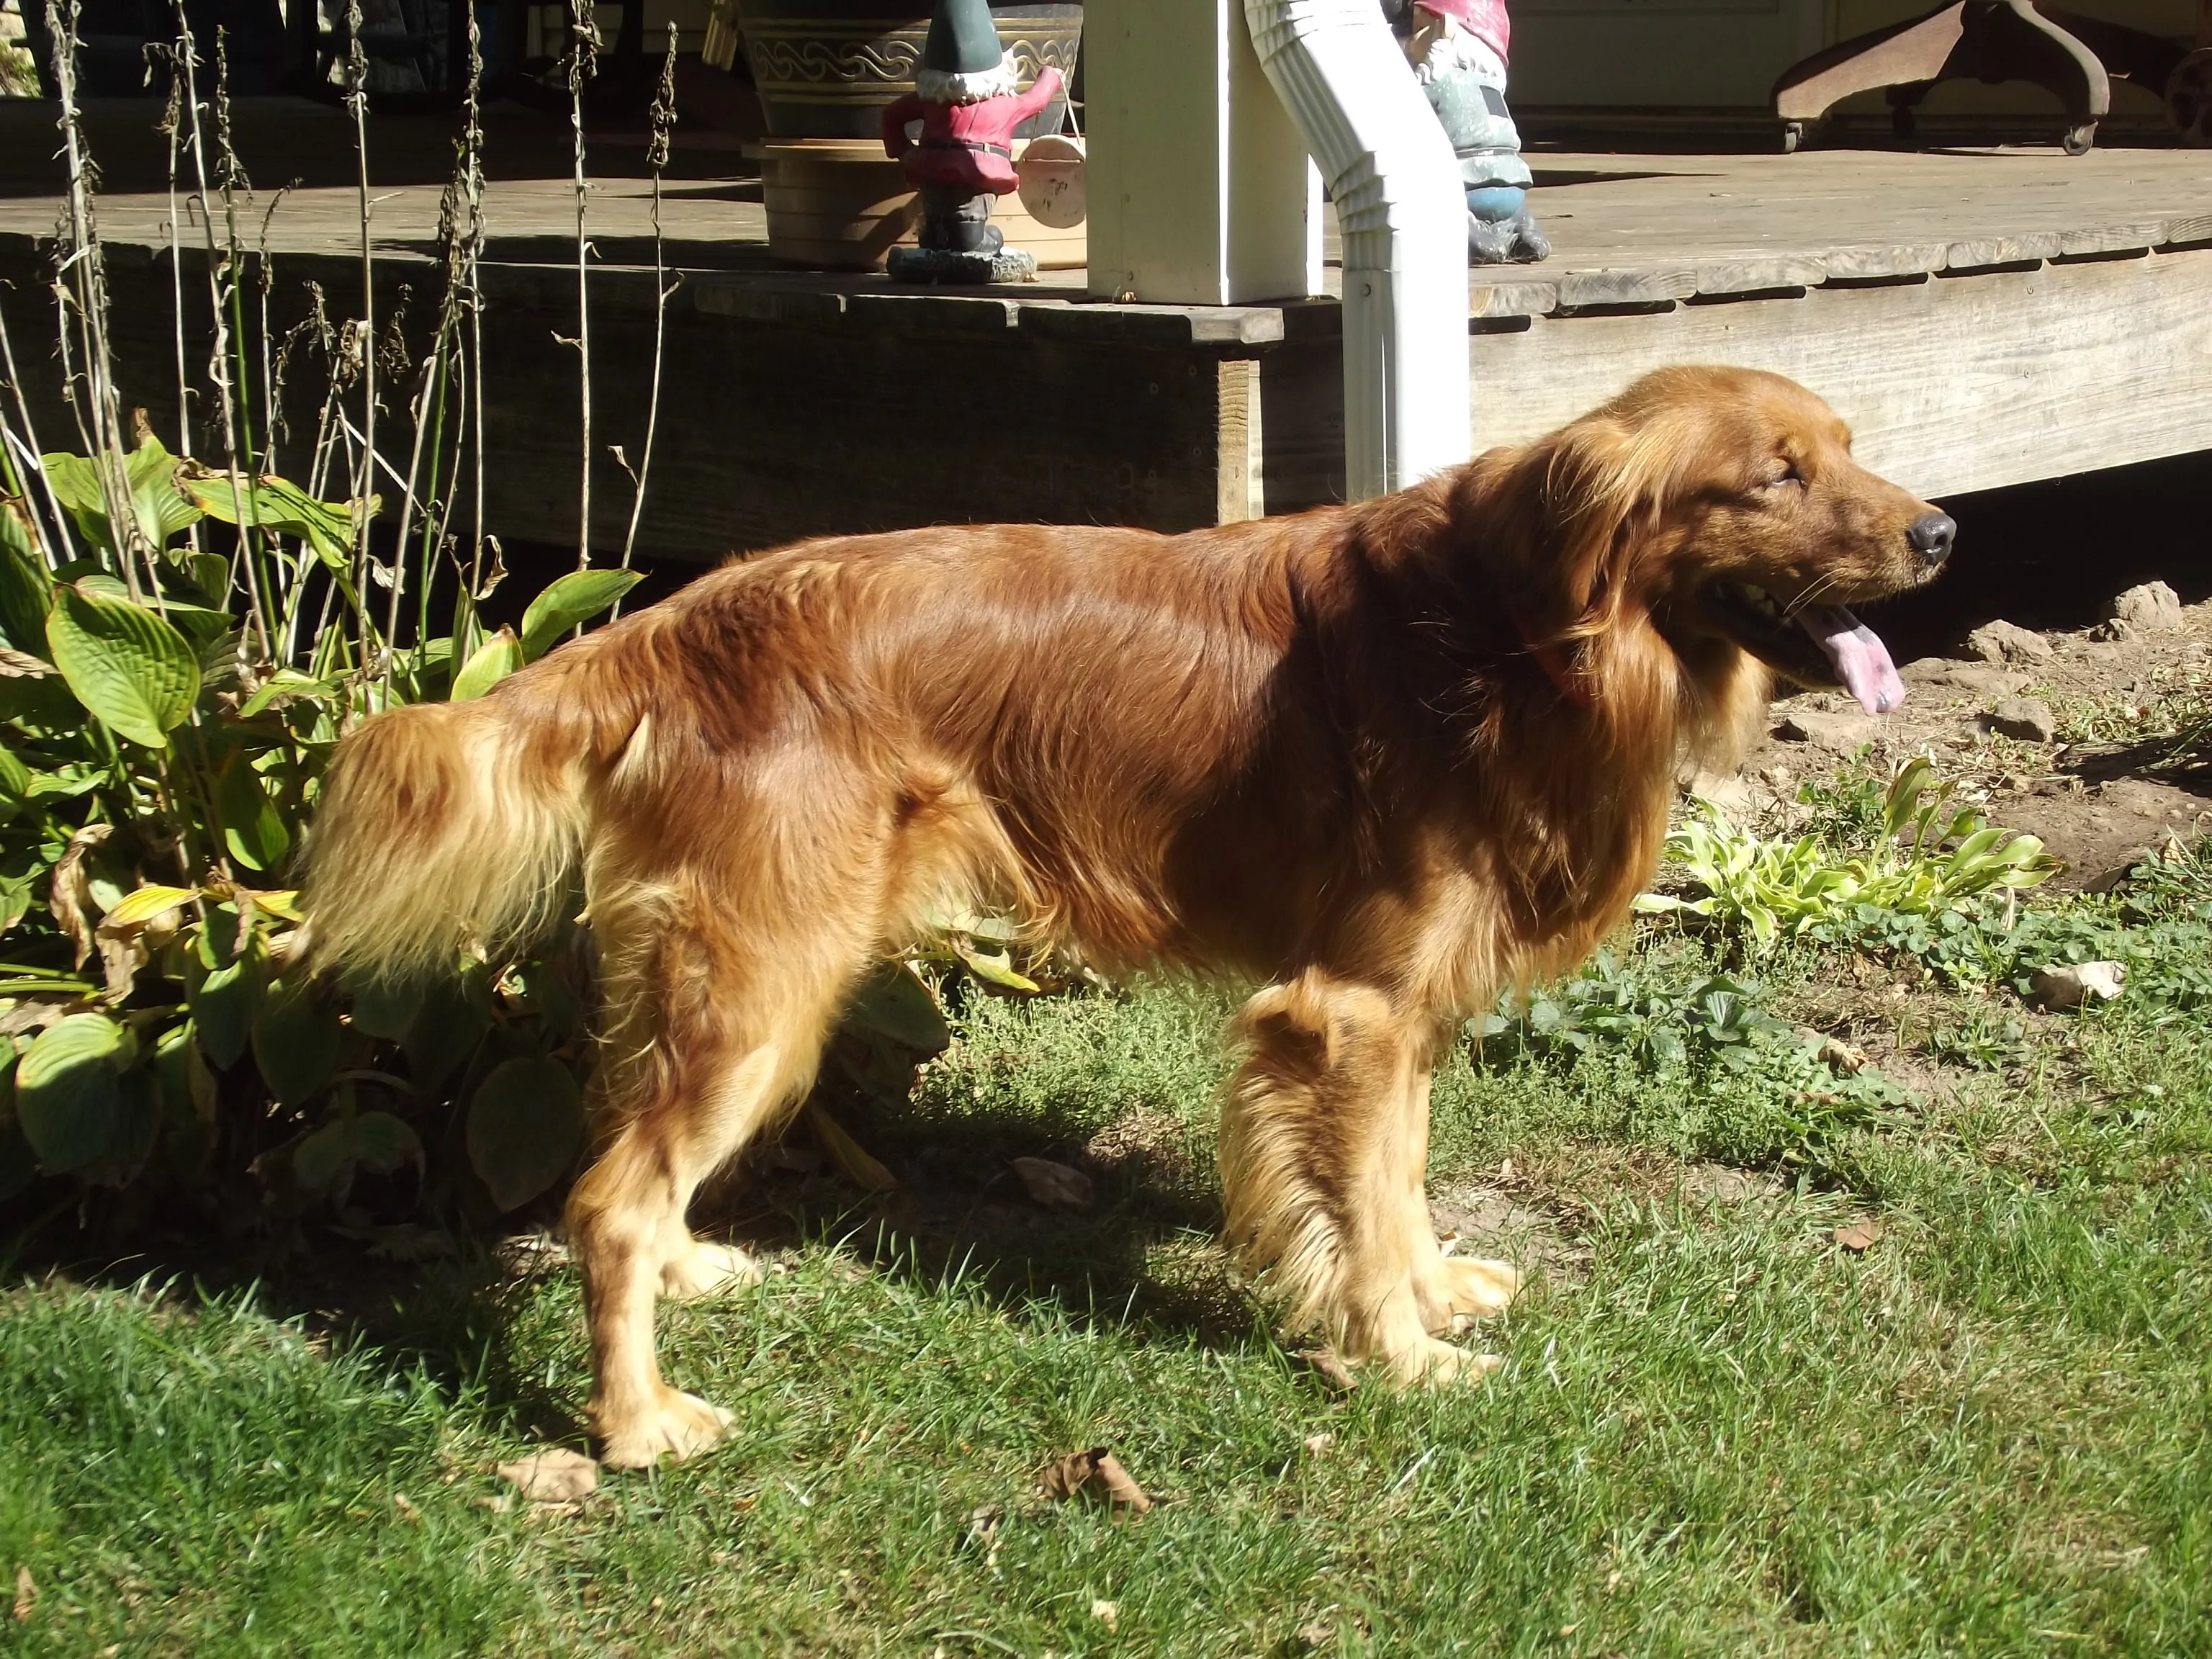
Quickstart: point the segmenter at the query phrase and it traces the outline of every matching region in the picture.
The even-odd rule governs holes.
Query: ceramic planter
[[[877,138],[882,107],[912,89],[929,22],[928,6],[913,0],[737,0],[744,50],[771,140]],[[1020,88],[1027,88],[1047,64],[1073,79],[1081,40],[1083,7],[1071,0],[993,0],[992,9],[1001,40],[1018,64]],[[1062,98],[1017,131],[1024,137],[1059,132],[1066,112]]]

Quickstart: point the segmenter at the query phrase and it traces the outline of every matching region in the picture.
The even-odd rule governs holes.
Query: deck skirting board
[[[1917,285],[1810,289],[1802,300],[1680,308],[1660,316],[1539,319],[1524,332],[1473,337],[1474,449],[1536,436],[1611,396],[1643,372],[1673,362],[1722,362],[1771,369],[1801,380],[1829,398],[1855,429],[1857,453],[1869,465],[1924,495],[1942,496],[2212,448],[2212,250],[1984,273]]]

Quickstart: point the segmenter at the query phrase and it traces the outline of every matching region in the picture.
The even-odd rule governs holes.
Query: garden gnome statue
[[[1457,155],[1468,207],[1469,263],[1479,264],[1541,261],[1552,252],[1525,203],[1533,176],[1521,155],[1518,134],[1504,100],[1510,31],[1504,0],[1382,0],[1386,12]]]
[[[888,106],[882,118],[883,145],[917,187],[923,211],[919,248],[893,248],[889,268],[896,281],[927,283],[977,283],[1033,279],[1036,268],[1033,254],[1004,249],[1002,232],[988,222],[995,198],[1016,189],[1012,144],[1014,128],[1052,103],[1062,87],[1059,70],[1045,65],[1027,93],[1016,94],[1017,68],[998,37],[987,0],[937,0],[916,77],[916,89]],[[922,125],[919,143],[910,143],[906,127],[918,117]]]

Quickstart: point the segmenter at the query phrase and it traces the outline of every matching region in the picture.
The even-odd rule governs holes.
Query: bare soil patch
[[[1903,665],[1910,696],[1900,710],[1869,717],[1843,693],[1794,693],[1777,701],[1767,736],[1753,749],[1736,779],[1700,781],[1698,789],[1740,821],[1772,833],[1810,817],[1796,799],[1801,783],[1830,775],[1863,754],[1881,766],[1924,752],[1999,824],[2038,836],[2068,869],[2052,884],[2058,889],[2105,885],[2171,835],[2185,839],[2212,828],[2212,773],[2183,765],[2161,731],[2160,714],[2184,704],[2212,708],[2212,603],[2175,608],[2158,629],[2106,624],[2086,629],[2041,631],[1991,624],[1948,653]]]

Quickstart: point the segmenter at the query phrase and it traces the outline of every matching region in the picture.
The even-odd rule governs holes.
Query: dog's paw
[[[1522,1276],[1516,1267],[1503,1261],[1450,1256],[1440,1260],[1423,1299],[1431,1331],[1461,1334],[1477,1321],[1495,1316],[1506,1310],[1522,1286]]]
[[[662,1267],[660,1293],[663,1297],[680,1301],[697,1300],[757,1284],[764,1279],[762,1269],[743,1251],[732,1246],[694,1240],[690,1246],[668,1261]]]
[[[594,1423],[602,1443],[600,1462],[612,1468],[653,1468],[665,1455],[680,1462],[709,1448],[720,1440],[734,1419],[732,1413],[695,1395],[663,1387],[656,1405],[615,1423],[600,1419]]]
[[[1417,1387],[1447,1387],[1480,1382],[1504,1364],[1502,1356],[1474,1352],[1432,1337],[1425,1339],[1422,1345],[1389,1356],[1388,1363],[1395,1379],[1403,1385]]]

